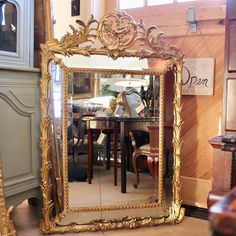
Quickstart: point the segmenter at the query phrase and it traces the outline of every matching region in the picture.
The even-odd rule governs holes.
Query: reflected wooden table
[[[104,133],[108,133],[107,144],[108,149],[107,154],[108,154],[107,158],[108,162],[110,158],[110,143],[109,145],[110,140],[109,136],[112,132],[113,136],[114,164],[114,185],[117,185],[117,152],[118,134],[120,134],[121,163],[121,193],[127,193],[126,186],[126,178],[127,158],[127,154],[125,138],[130,130],[143,130],[149,132],[148,126],[153,125],[158,125],[158,121],[156,121],[154,117],[140,117],[136,118],[112,117],[90,117],[88,118],[83,118],[86,122],[86,126],[88,135],[88,183],[91,184],[93,175],[93,135],[94,131],[98,132],[99,131],[104,131]],[[172,124],[165,124],[165,129],[169,129],[172,130]],[[156,143],[156,147],[153,149],[157,148],[158,143]],[[155,134],[158,138],[158,133]]]
[[[101,131],[107,135],[106,144],[106,150],[107,148],[106,157],[106,169],[110,169],[110,148],[111,134],[113,134],[113,140],[114,162],[114,184],[116,187],[117,183],[117,146],[118,142],[119,124],[115,119],[103,118],[90,117],[86,117],[82,119],[86,121],[87,136],[88,140],[88,183],[90,184],[92,183],[93,173],[93,162],[94,150],[93,146],[94,140],[94,133],[96,133],[101,132]]]

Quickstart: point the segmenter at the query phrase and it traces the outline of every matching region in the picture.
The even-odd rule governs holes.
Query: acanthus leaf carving
[[[76,21],[78,25],[78,29],[71,25],[70,28],[72,32],[68,32],[63,36],[61,40],[54,39],[46,43],[43,49],[49,52],[54,52],[66,56],[77,54],[81,54],[85,56],[89,56],[95,54],[106,55],[116,59],[119,57],[131,57],[133,56],[141,58],[139,59],[151,57],[166,59],[173,58],[180,60],[183,58],[182,53],[175,47],[164,42],[162,38],[163,32],[158,30],[156,26],[146,27],[142,21],[137,24],[133,18],[125,13],[121,11],[117,13],[112,13],[104,16],[99,22],[92,17],[89,20],[87,24],[80,20]],[[96,44],[101,45],[100,48],[93,46]],[[132,50],[129,49],[133,46]]]

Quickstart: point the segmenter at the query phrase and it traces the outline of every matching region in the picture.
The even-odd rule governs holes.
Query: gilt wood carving
[[[0,235],[3,236],[16,236],[17,234],[14,226],[12,221],[9,216],[12,209],[12,207],[7,208],[5,205],[5,196],[4,191],[3,178],[2,169],[1,156],[0,159]]]
[[[150,225],[155,225],[180,222],[183,218],[184,214],[184,210],[181,206],[180,189],[181,185],[180,180],[180,154],[182,143],[180,139],[181,128],[183,123],[180,115],[182,107],[181,100],[182,65],[183,55],[178,49],[171,45],[166,44],[162,38],[162,32],[159,32],[156,26],[146,27],[143,22],[136,23],[135,20],[124,12],[117,12],[103,16],[99,22],[92,17],[87,23],[77,19],[78,27],[70,26],[71,30],[61,40],[53,39],[41,45],[42,55],[42,78],[40,82],[41,96],[40,102],[41,108],[41,121],[40,125],[41,135],[40,141],[42,165],[41,172],[41,188],[43,196],[43,218],[40,225],[43,233],[53,233],[76,232],[118,229],[125,228],[135,228]],[[62,60],[55,55],[70,56],[77,54],[86,56],[97,55],[105,55],[114,59],[121,57],[154,58],[168,61],[175,74],[175,95],[174,99],[173,148],[174,163],[173,166],[173,199],[167,215],[159,218],[149,217],[128,217],[118,220],[103,220],[93,221],[87,224],[80,224],[72,223],[64,225],[59,222],[65,215],[72,210],[68,208],[67,198],[63,199],[63,186],[67,188],[65,183],[67,176],[64,177],[64,183],[60,174],[61,170],[54,167],[52,159],[53,142],[52,141],[51,126],[53,122],[50,116],[50,86],[51,76],[49,72],[49,64],[51,60],[59,64],[64,71],[65,75],[69,73],[69,69],[64,65]],[[57,186],[57,201],[52,199],[53,187],[53,176],[55,177]],[[163,103],[159,122],[163,123]],[[53,210],[58,214],[53,218]],[[162,83],[165,77],[160,74]],[[164,131],[160,128],[160,137]],[[62,126],[67,126],[64,122]],[[67,87],[66,81],[64,87]],[[65,169],[67,164],[65,161]],[[166,68],[166,71],[171,68]],[[163,156],[163,153],[158,154]],[[134,72],[128,71],[132,74]]]

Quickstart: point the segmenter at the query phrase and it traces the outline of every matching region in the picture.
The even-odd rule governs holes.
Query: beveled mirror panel
[[[180,134],[182,123],[180,115],[181,109],[181,87],[182,55],[175,47],[165,44],[155,26],[147,29],[143,23],[137,24],[132,17],[123,12],[105,15],[99,22],[92,18],[87,24],[78,20],[78,29],[71,27],[73,33],[67,33],[61,41],[51,40],[42,46],[42,68],[43,76],[41,82],[41,132],[42,166],[41,170],[44,218],[41,222],[41,228],[44,233],[54,233],[92,231],[125,228],[132,228],[149,225],[156,225],[166,223],[177,223],[181,221],[184,215],[179,194],[180,188],[180,151],[181,147]]]

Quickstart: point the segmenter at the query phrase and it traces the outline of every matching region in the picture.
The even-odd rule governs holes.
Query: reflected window
[[[12,52],[16,52],[17,46],[17,11],[16,6],[12,3],[4,1],[0,1],[0,50],[5,51]]]
[[[173,0],[148,0],[147,5],[150,6],[156,5],[167,4],[173,3]]]
[[[119,0],[119,9],[126,9],[137,8],[151,6],[167,4],[172,4],[184,2],[193,2],[198,0],[128,0]]]
[[[144,5],[144,1],[142,0],[135,0],[137,1],[132,0],[126,1],[128,0],[120,0],[119,3],[119,8],[122,9],[128,9],[132,8],[143,7]]]
[[[54,117],[56,118],[60,118],[62,113],[62,70],[57,64],[53,63],[51,65],[52,84],[52,96],[54,111]]]

